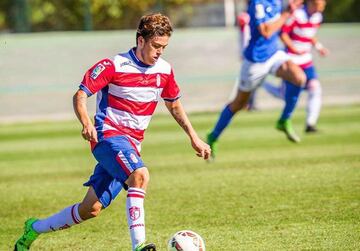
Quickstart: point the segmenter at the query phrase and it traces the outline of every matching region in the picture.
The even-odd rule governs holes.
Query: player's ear
[[[139,48],[143,48],[145,44],[145,40],[144,37],[140,36],[139,36],[137,40],[137,43]]]

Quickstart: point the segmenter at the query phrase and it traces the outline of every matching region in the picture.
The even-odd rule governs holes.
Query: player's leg
[[[270,94],[274,97],[279,99],[284,100],[285,92],[285,83],[282,81],[280,85],[279,84],[277,85],[272,83],[268,81],[264,81],[264,82],[262,85],[262,86],[266,91],[266,92]]]
[[[290,119],[293,112],[296,106],[299,96],[304,85],[306,81],[306,77],[302,69],[289,60],[287,60],[279,66],[276,71],[276,75],[284,80],[285,84],[285,105],[280,118],[277,123],[277,128],[285,133],[288,139],[293,142],[300,142],[300,139],[295,132],[292,126]]]
[[[258,110],[256,103],[257,89],[254,89],[250,94],[248,102],[246,109],[249,111],[254,111]]]
[[[321,101],[322,90],[320,82],[316,79],[313,79],[309,81],[307,89],[308,90],[307,111],[306,126],[305,131],[309,133],[318,131],[317,130],[316,125],[319,117],[321,108],[322,100]]]
[[[128,186],[128,190],[126,202],[126,210],[129,229],[132,243],[132,247],[134,251],[147,250],[156,250],[155,244],[149,243],[145,243],[146,238],[145,233],[145,218],[144,201],[146,193],[146,189],[149,181],[149,173],[147,167],[142,167],[137,169],[133,172],[131,174],[126,182]]]
[[[314,66],[311,66],[304,69],[304,71],[308,80],[305,88],[308,92],[307,108],[307,112],[305,132],[310,133],[316,132],[317,130],[316,126],[318,118],[320,113],[322,100],[321,101],[322,90],[320,82],[319,82],[317,74]]]
[[[239,111],[246,107],[247,107],[249,99],[251,92],[259,86],[267,75],[269,70],[261,63],[253,63],[245,59],[241,67],[240,80],[238,84],[238,90],[235,98],[229,103],[225,106],[220,115],[213,129],[207,136],[207,142],[210,146],[212,151],[211,156],[213,160],[216,155],[217,151],[217,142],[224,130],[230,123],[234,115]]]
[[[52,232],[69,228],[75,224],[79,224],[84,221],[88,219],[92,218],[96,216],[100,213],[102,206],[97,197],[92,187],[89,187],[88,191],[84,198],[82,202],[70,206],[63,209],[57,213],[50,216],[44,219],[40,219],[32,218],[28,219],[25,223],[24,233],[15,244],[15,250],[28,250],[33,242],[39,235],[43,233]]]
[[[133,250],[156,250],[155,245],[151,243],[149,244],[145,244],[146,237],[145,232],[145,218],[144,201],[147,187],[149,180],[149,173],[142,160],[136,148],[126,136],[118,136],[116,137],[108,138],[101,142],[101,144],[94,149],[93,153],[95,157],[114,179],[120,181],[125,188],[127,188],[126,209],[128,224]]]
[[[236,97],[229,103],[225,106],[221,113],[215,126],[211,132],[207,135],[207,142],[210,146],[212,150],[211,156],[213,160],[214,159],[216,155],[217,151],[217,141],[220,136],[223,132],[225,128],[229,125],[234,115],[239,111],[246,107],[247,107],[249,99],[251,93],[250,91],[246,92],[239,90],[238,91]]]

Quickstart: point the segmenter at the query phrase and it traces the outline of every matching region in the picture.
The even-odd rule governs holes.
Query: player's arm
[[[280,30],[287,20],[296,9],[300,7],[303,2],[303,0],[294,0],[289,2],[288,8],[281,13],[279,18],[274,21],[260,23],[257,27],[261,35],[267,39],[271,37],[272,35]],[[264,8],[262,5],[258,5],[256,9],[256,18],[261,19],[265,12]]]
[[[322,45],[322,42],[321,44],[315,36],[313,39],[312,37],[312,43],[315,48],[321,56],[327,56],[329,54],[329,50]]]
[[[293,44],[292,40],[287,32],[282,32],[280,36],[280,37],[286,48],[288,48],[288,50],[295,54],[296,54],[300,55],[306,53],[305,51],[300,51],[295,48]]]
[[[82,90],[80,89],[74,94],[73,99],[73,107],[76,115],[78,119],[82,125],[82,135],[84,139],[89,141],[98,142],[97,136],[97,132],[88,114],[87,107],[87,101],[88,95]]]
[[[198,156],[207,159],[209,158],[211,151],[209,145],[208,145],[200,139],[195,131],[192,126],[189,120],[179,99],[176,100],[171,102],[169,101],[165,101],[165,104],[167,108],[173,117],[182,128],[189,137],[191,141],[191,144],[193,148],[196,152]]]
[[[88,114],[87,107],[87,98],[91,96],[96,93],[104,87],[110,82],[111,82],[114,71],[114,66],[111,60],[107,59],[103,59],[89,69],[85,74],[77,92],[73,95],[73,107],[76,115],[83,127],[82,132],[83,139],[94,142],[98,142],[97,133],[93,123],[90,118]]]

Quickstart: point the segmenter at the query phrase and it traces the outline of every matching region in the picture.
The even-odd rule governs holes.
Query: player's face
[[[168,44],[169,37],[167,36],[156,36],[146,41],[145,40],[141,35],[138,39],[138,43],[137,48],[140,55],[137,55],[142,62],[148,65],[154,65],[158,59],[162,54],[164,50]]]
[[[318,12],[322,13],[324,11],[326,4],[326,0],[311,0],[313,1],[309,1],[309,5],[308,7],[310,12]]]

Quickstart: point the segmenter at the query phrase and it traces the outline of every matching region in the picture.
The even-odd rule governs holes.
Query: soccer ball
[[[183,230],[174,234],[171,238],[168,243],[168,251],[205,251],[205,244],[201,236],[194,232],[189,230]]]

